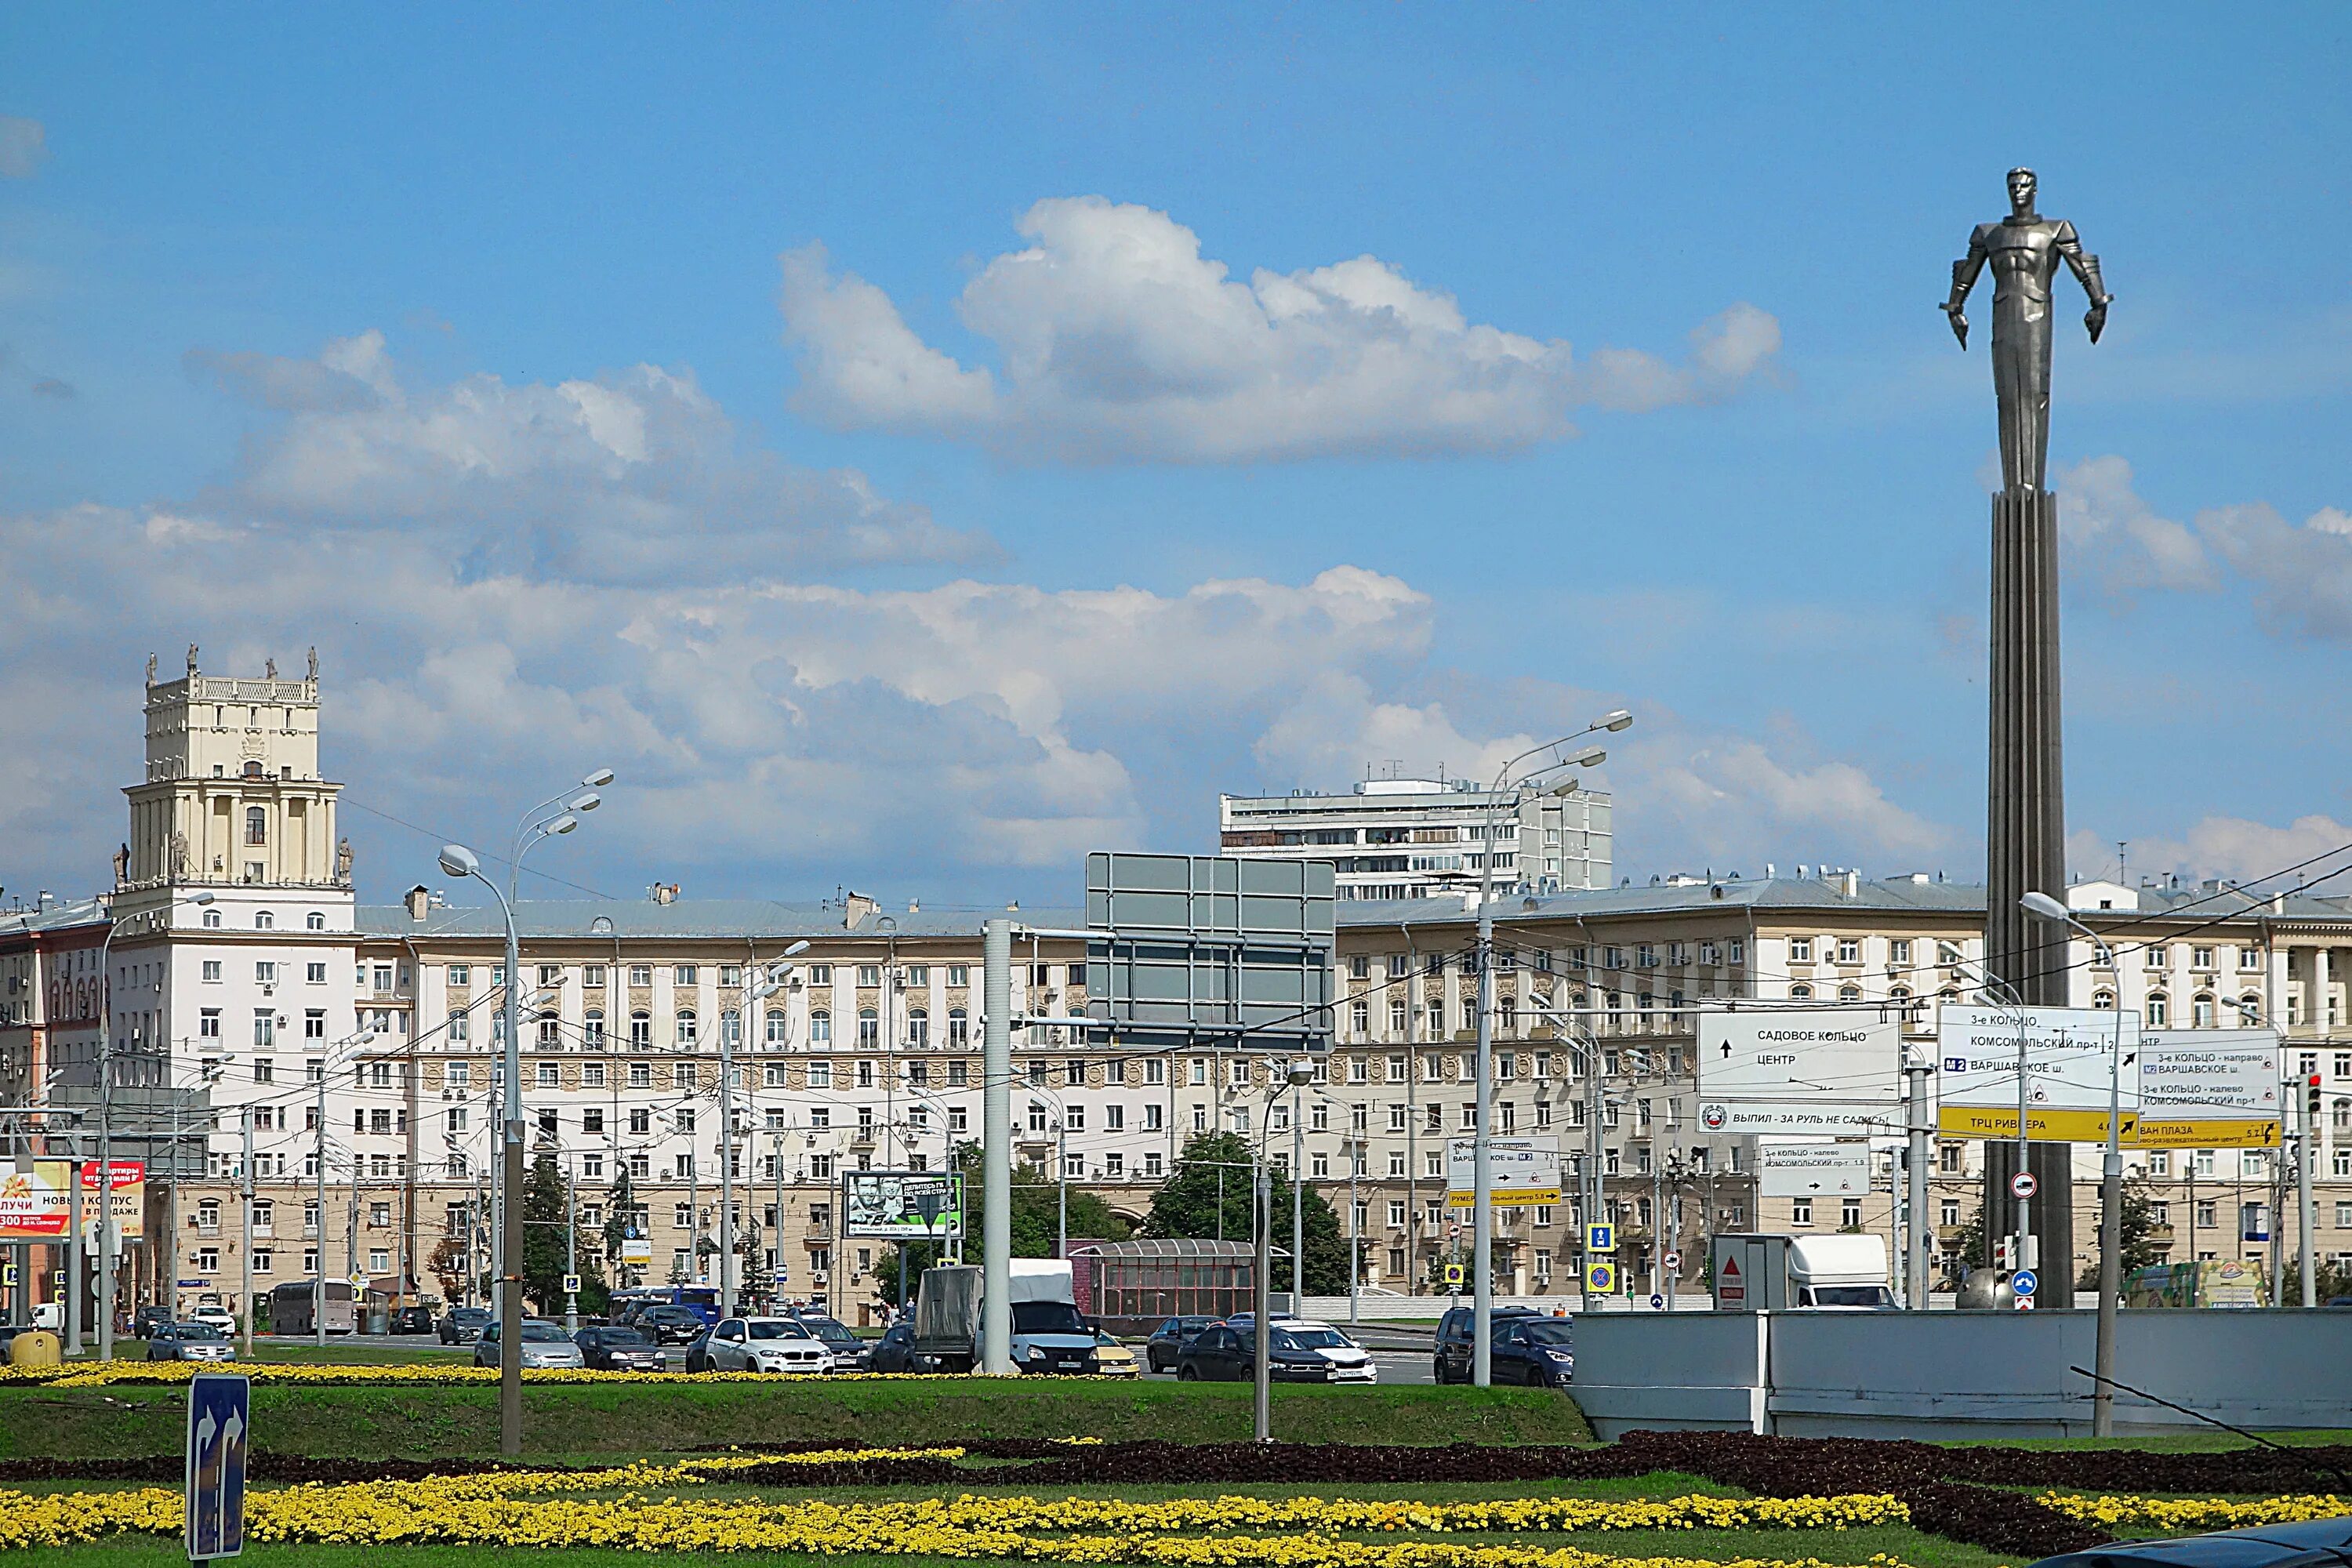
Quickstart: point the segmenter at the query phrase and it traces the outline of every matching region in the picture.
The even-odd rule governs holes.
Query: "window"
[[[1837,941],[1837,963],[1846,965],[1856,964],[1862,962],[1860,942],[1855,939],[1847,938]]]
[[[698,967],[689,963],[674,966],[673,984],[677,988],[690,988],[698,984]]]
[[[643,1009],[631,1012],[629,1022],[629,1044],[632,1048],[641,1049],[651,1047],[651,1035],[650,1014]]]
[[[698,1089],[698,1065],[691,1062],[674,1063],[673,1075],[673,1088],[679,1090],[695,1091]],[[688,1114],[688,1126],[691,1125],[690,1110]]]
[[[2191,967],[2200,970],[2210,970],[2215,967],[2216,949],[2210,946],[2191,945]]]
[[[696,1044],[698,1037],[698,1017],[693,1010],[679,1010],[674,1016],[674,1040],[680,1048],[689,1047]]]
[[[652,981],[652,969],[650,965],[641,964],[632,964],[628,970],[628,984],[633,987],[650,987]]]
[[[252,1028],[252,1044],[256,1049],[274,1049],[275,1031],[275,1015],[271,1009],[262,1008],[254,1011]]]
[[[880,1041],[878,1016],[874,1008],[862,1008],[858,1014],[857,1026],[857,1046],[861,1048],[877,1048]]]
[[[1889,945],[1890,963],[1898,965],[1908,965],[1912,961],[1912,942],[1907,939],[1893,939]]]
[[[601,1008],[588,1010],[583,1017],[583,1046],[588,1051],[601,1051],[606,1047],[605,1016]],[[599,1066],[593,1069],[601,1079],[603,1068]]]
[[[1809,963],[1812,961],[1812,940],[1809,936],[1790,939],[1790,960],[1793,963]]]
[[[857,985],[864,988],[876,988],[881,984],[881,971],[879,965],[865,964],[857,966],[856,980]]]
[[[267,809],[258,805],[247,808],[244,843],[250,847],[258,847],[267,843]]]
[[[909,1009],[907,1021],[908,1032],[908,1043],[910,1047],[919,1048],[927,1047],[929,1042],[929,1018],[928,1010],[921,1008]]]
[[[256,930],[274,930],[274,912],[268,910],[259,910],[255,913],[254,921]]]
[[[1811,1198],[1799,1198],[1792,1201],[1790,1222],[1792,1226],[1810,1227],[1812,1224],[1812,1204]]]
[[[1848,1229],[1858,1228],[1862,1222],[1862,1201],[1858,1198],[1848,1197],[1843,1200],[1841,1222],[1843,1227]]]
[[[208,929],[220,929],[222,925],[222,915],[220,910],[208,909],[204,911],[202,917],[202,925]]]
[[[604,989],[606,985],[606,969],[604,964],[591,964],[583,966],[583,989]]]
[[[560,1068],[557,1063],[542,1062],[536,1065],[536,1086],[541,1088],[560,1088]]]
[[[275,984],[277,978],[277,963],[273,961],[257,961],[255,967],[257,983],[267,984]]]
[[[2161,990],[2148,993],[2144,1003],[2144,1010],[2147,1027],[2160,1029],[2168,1026],[2168,999]]]
[[[2212,1026],[2215,1021],[2215,1005],[2213,996],[2208,993],[2199,993],[2192,999],[2192,1026],[2201,1028]]]

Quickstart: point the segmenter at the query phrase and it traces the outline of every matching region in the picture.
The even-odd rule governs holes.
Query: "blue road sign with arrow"
[[[2012,1273],[2011,1283],[2013,1293],[2019,1296],[2032,1296],[2038,1288],[2038,1280],[2032,1271],[2021,1269]]]
[[[239,1555],[242,1546],[245,1481],[250,1434],[249,1380],[244,1375],[198,1374],[190,1380],[185,1465],[185,1547],[191,1562]]]

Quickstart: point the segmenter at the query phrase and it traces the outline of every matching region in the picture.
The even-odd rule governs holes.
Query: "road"
[[[1428,1384],[1433,1382],[1432,1355],[1427,1352],[1386,1351],[1375,1349],[1371,1353],[1380,1372],[1380,1380],[1382,1384]],[[1154,1373],[1147,1372],[1145,1377],[1159,1381],[1172,1381],[1174,1373]],[[1139,1357],[1143,1353],[1137,1346]]]

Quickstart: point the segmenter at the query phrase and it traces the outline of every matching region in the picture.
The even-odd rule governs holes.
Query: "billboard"
[[[901,1242],[944,1241],[963,1235],[963,1179],[960,1173],[864,1170],[845,1172],[843,1177],[843,1235],[854,1237],[872,1237]],[[920,1203],[926,1195],[937,1198],[940,1205],[927,1227]]]
[[[1867,1143],[1772,1139],[1759,1143],[1758,1168],[1762,1197],[1804,1197],[1860,1195],[1872,1191],[1872,1152]]]
[[[1560,1201],[1559,1151],[1556,1141],[1497,1136],[1488,1140],[1491,1204],[1497,1208],[1558,1205]],[[1475,1138],[1460,1137],[1448,1140],[1448,1207],[1470,1207],[1475,1201]]]
[[[2105,1137],[2118,1026],[2125,1066],[2117,1089],[2123,1118],[2121,1140],[2133,1141],[2139,1110],[2139,1079],[2129,1066],[2138,1047],[2139,1018],[2137,1012],[2045,1007],[2017,1010],[1947,1005],[1940,1009],[1937,1053],[1939,1131],[1966,1137],[2012,1138],[2017,1135],[2021,1039],[2025,1058],[2028,1137],[2051,1141],[2095,1140]]]
[[[1259,1047],[1273,1043],[1315,1051],[1328,1050],[1332,1031],[1335,868],[1331,860],[1260,861],[1215,857],[1097,852],[1087,857],[1087,1015],[1118,1037],[1154,1037]]]
[[[69,1163],[61,1161],[36,1161],[28,1170],[11,1171],[0,1179],[0,1240],[58,1240],[67,1235],[70,1217]],[[120,1240],[135,1240],[143,1237],[144,1167],[142,1162],[111,1161],[110,1202],[115,1234]],[[94,1243],[99,1230],[97,1162],[80,1162],[85,1238]]]
[[[1895,1005],[1844,1008],[1707,1008],[1700,1014],[1697,1075],[1700,1124],[1708,1132],[1855,1136],[1898,1131],[1902,1126],[1903,1012]]]

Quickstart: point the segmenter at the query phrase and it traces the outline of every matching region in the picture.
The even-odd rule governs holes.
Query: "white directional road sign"
[[[1772,1139],[1760,1142],[1758,1151],[1759,1177],[1764,1197],[1806,1197],[1863,1194],[1872,1189],[1871,1152],[1867,1143]]]
[[[1944,1105],[2008,1109],[2013,1115],[2018,1103],[2018,1066],[2021,1026],[2024,1037],[2029,1083],[2028,1107],[2034,1111],[2106,1111],[2109,1103],[2110,1067],[2118,1019],[2113,1010],[2031,1008],[2019,1012],[1994,1008],[1947,1005],[1940,1009],[1937,1053],[1939,1099]],[[2121,1015],[2123,1061],[2120,1102],[2126,1114],[2137,1111],[2141,1087],[2132,1064],[2138,1047],[2138,1014],[2127,1010]]]
[[[1869,1005],[1840,1009],[1774,1010],[1709,1008],[1700,1014],[1697,1080],[1700,1123],[1707,1132],[1859,1136],[1900,1129],[1902,1013],[1896,1008]]]
[[[1560,1202],[1559,1152],[1556,1139],[1490,1137],[1488,1147],[1491,1199],[1496,1207],[1552,1205]],[[1448,1206],[1469,1207],[1475,1197],[1475,1138],[1454,1138],[1448,1142],[1449,1176]]]
[[[2173,1115],[2195,1111],[2214,1118],[2277,1117],[2281,1110],[2279,1037],[2271,1028],[2143,1032],[2139,1037],[2139,1083],[2143,1111],[2149,1115]]]

